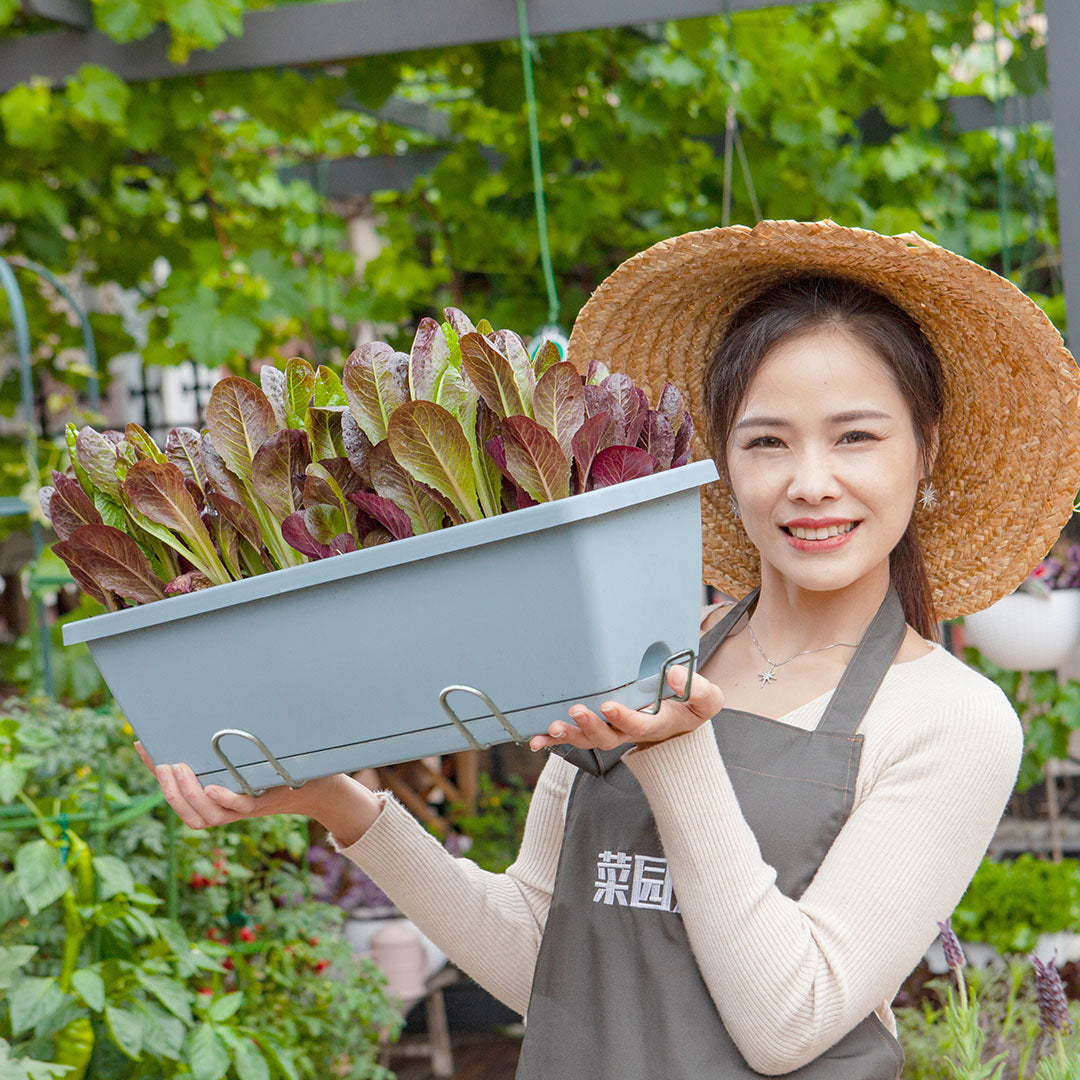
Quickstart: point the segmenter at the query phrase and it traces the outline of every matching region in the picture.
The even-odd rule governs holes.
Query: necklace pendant
[[[760,688],[764,688],[768,684],[776,680],[777,677],[774,670],[774,667],[771,667],[766,671],[759,673],[760,683]]]

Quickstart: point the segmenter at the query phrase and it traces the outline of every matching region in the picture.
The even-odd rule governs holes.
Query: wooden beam
[[[510,39],[518,37],[516,5],[508,0],[344,0],[337,2],[298,4],[246,13],[242,35],[226,41],[212,51],[196,51],[183,66],[168,61],[168,33],[165,27],[138,41],[122,44],[95,30],[39,33],[0,41],[0,93],[35,76],[60,84],[87,62],[108,68],[127,82],[222,71],[323,64],[404,51]],[[530,33],[537,36],[718,14],[718,0],[574,0],[529,0]],[[805,3],[811,0],[727,0],[731,12]],[[56,3],[60,0],[32,0],[36,3]]]

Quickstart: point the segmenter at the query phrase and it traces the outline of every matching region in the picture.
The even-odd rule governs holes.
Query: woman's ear
[[[938,425],[935,425],[932,430],[928,441],[924,447],[923,453],[924,465],[923,475],[927,477],[930,475],[936,462],[940,447],[940,430]]]

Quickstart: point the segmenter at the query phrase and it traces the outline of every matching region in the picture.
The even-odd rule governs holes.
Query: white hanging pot
[[[1004,597],[983,611],[964,617],[965,640],[992,662],[1005,669],[1024,671],[1055,670],[1063,665],[1080,645],[1080,588],[1052,590],[1046,597],[1019,591]]]

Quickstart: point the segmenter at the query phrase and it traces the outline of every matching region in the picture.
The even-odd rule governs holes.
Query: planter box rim
[[[502,540],[606,514],[638,503],[698,487],[719,479],[715,463],[710,458],[563,499],[324,559],[117,611],[86,618],[63,626],[64,645],[91,641],[213,611],[418,560]]]

